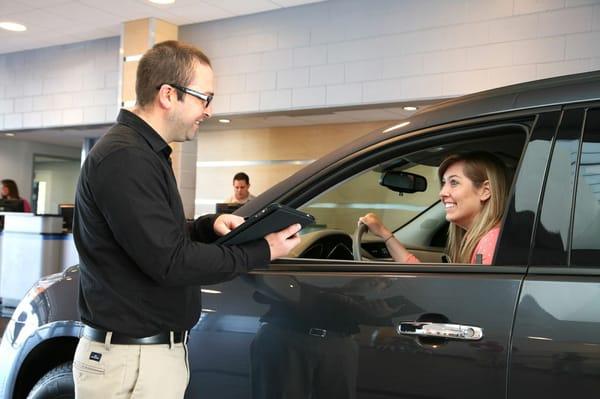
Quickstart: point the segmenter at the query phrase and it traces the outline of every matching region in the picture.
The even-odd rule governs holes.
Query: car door
[[[529,247],[529,239],[518,234],[507,238],[503,232],[497,250],[497,262],[492,266],[431,263],[404,265],[381,260],[361,261],[335,259],[290,259],[274,262],[269,269],[256,270],[243,277],[203,289],[203,315],[190,337],[191,380],[187,398],[350,398],[371,399],[394,398],[504,398],[506,394],[507,368],[513,317],[528,259],[508,256],[515,248]],[[474,145],[484,145],[496,135],[511,129],[519,130],[524,140],[535,135],[538,121],[545,130],[552,121],[525,115],[514,121],[495,121],[459,128],[454,127],[377,146],[360,158],[341,161],[334,173],[338,185],[361,175],[366,169],[407,153],[429,154],[446,145],[455,146],[463,140]],[[516,152],[517,180],[541,165],[528,148],[521,159],[522,142]],[[349,237],[341,231],[342,239],[318,242],[323,253],[343,253]],[[514,201],[514,191],[504,231],[513,231]],[[325,188],[322,197],[308,198],[303,204],[314,203],[327,196]],[[342,215],[358,203],[350,198]],[[517,166],[528,159],[525,170]],[[371,188],[359,187],[360,192],[370,192]],[[523,188],[535,191],[535,184]],[[339,202],[330,208],[339,211]],[[407,199],[394,199],[404,205]]]
[[[561,116],[560,126],[554,139],[546,141],[543,146],[552,149],[552,156],[546,179],[543,201],[537,220],[530,269],[525,279],[516,314],[509,380],[509,398],[528,398],[542,395],[546,398],[562,398],[574,396],[595,397],[600,390],[600,242],[600,191],[598,187],[600,180],[600,109],[596,107],[567,107]]]

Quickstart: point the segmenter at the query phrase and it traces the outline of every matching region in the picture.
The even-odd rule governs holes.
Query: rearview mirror
[[[382,174],[380,180],[379,184],[401,194],[404,193],[424,192],[427,188],[427,181],[425,177],[415,174],[406,172],[394,171],[387,171]]]

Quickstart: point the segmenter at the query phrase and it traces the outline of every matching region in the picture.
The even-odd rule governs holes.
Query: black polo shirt
[[[213,283],[254,268],[268,265],[270,254],[268,243],[263,239],[243,245],[226,247],[207,243],[217,238],[212,229],[215,216],[203,217],[186,226],[183,207],[170,162],[171,149],[155,130],[132,112],[121,110],[116,123],[95,145],[85,160],[77,186],[73,233],[80,259],[79,309],[82,321],[88,325],[137,337],[147,336],[170,330],[181,331],[195,326],[201,311],[200,284]]]

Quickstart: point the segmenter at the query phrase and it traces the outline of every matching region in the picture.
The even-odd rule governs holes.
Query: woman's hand
[[[372,233],[381,238],[385,239],[389,238],[392,234],[383,224],[377,215],[373,213],[369,213],[364,216],[359,218],[359,223],[362,223],[366,225]]]
[[[420,261],[413,255],[395,238],[390,230],[384,226],[378,216],[372,213],[369,213],[364,216],[359,218],[359,223],[362,223],[368,226],[369,230],[374,234],[382,239],[389,251],[394,261],[402,263],[419,263]]]

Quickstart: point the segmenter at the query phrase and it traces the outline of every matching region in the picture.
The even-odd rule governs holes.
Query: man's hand
[[[218,235],[221,236],[228,234],[232,230],[240,225],[244,222],[244,218],[236,215],[230,214],[223,214],[218,216],[213,225],[214,232]]]
[[[263,238],[269,243],[271,260],[288,255],[293,248],[300,243],[300,238],[297,233],[301,228],[301,224],[294,224],[280,231],[269,234]]]

